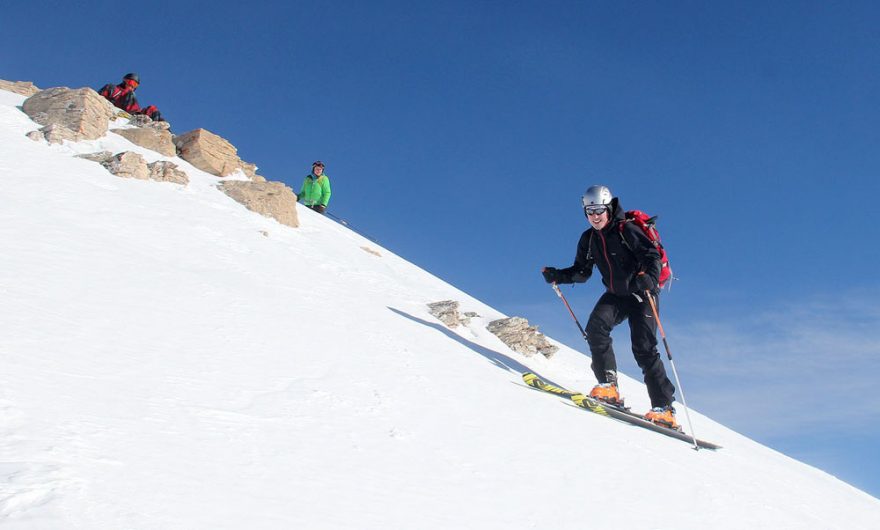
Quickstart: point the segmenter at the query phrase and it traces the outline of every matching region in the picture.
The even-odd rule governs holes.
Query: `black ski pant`
[[[599,383],[607,383],[606,372],[617,372],[615,355],[612,346],[611,330],[628,318],[631,335],[632,349],[636,361],[643,373],[652,407],[663,407],[673,404],[675,388],[668,378],[657,348],[657,324],[648,300],[641,294],[641,301],[633,295],[620,296],[607,292],[600,297],[590,316],[586,328],[587,337],[592,357],[591,367]],[[655,295],[654,299],[659,312],[659,297]]]

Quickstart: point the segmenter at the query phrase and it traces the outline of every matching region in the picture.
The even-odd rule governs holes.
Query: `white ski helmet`
[[[594,185],[587,189],[582,198],[583,206],[584,208],[596,206],[610,206],[613,198],[611,191],[608,187],[601,185]]]

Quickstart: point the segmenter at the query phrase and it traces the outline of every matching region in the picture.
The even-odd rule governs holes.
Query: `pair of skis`
[[[594,399],[590,397],[546,382],[533,373],[526,373],[522,376],[525,384],[538,390],[562,397],[569,398],[577,406],[603,416],[610,417],[634,425],[683,441],[696,445],[696,447],[714,450],[722,447],[711,442],[696,439],[680,430],[658,425],[627,409],[614,406]]]

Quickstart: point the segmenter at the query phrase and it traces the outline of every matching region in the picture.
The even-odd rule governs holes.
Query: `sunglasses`
[[[585,207],[584,210],[586,215],[601,215],[607,211],[607,206],[600,206],[598,207]]]

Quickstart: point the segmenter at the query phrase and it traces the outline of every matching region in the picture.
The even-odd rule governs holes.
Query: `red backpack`
[[[631,222],[638,226],[644,234],[648,237],[660,254],[661,268],[659,279],[659,287],[662,288],[669,279],[672,278],[672,271],[667,254],[661,242],[661,238],[655,227],[657,216],[650,217],[645,213],[639,210],[631,210],[625,212],[625,220],[619,223],[619,229],[623,243],[629,248],[628,244],[623,236],[624,226],[626,222]]]

